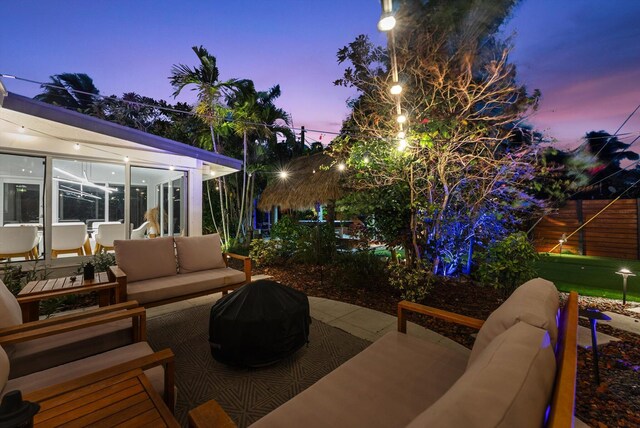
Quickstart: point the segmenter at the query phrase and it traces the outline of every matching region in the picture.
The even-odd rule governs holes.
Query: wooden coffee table
[[[84,280],[82,275],[80,274],[75,277],[75,281],[71,280],[71,276],[60,278],[39,280],[29,282],[18,294],[17,298],[22,310],[23,322],[37,321],[39,317],[39,301],[51,298],[61,297],[66,295],[93,292],[97,292],[99,306],[107,306],[113,303],[119,303],[119,293],[117,293],[118,284],[114,282],[110,283],[106,272],[101,272],[96,274],[94,280]]]
[[[106,427],[117,426],[131,426],[176,427],[180,426],[163,400],[153,387],[141,369],[135,369],[124,373],[96,381],[89,376],[26,394],[24,399],[40,404],[40,410],[34,417],[34,427],[73,426],[90,426],[97,425]]]

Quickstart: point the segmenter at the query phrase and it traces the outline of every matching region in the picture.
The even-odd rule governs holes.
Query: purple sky
[[[306,0],[252,1],[152,0],[93,2],[70,0],[63,2],[44,0],[26,0],[2,5],[5,19],[0,27],[0,72],[46,82],[49,75],[65,72],[86,72],[104,95],[134,92],[171,101],[172,90],[167,80],[172,63],[195,65],[195,56],[189,47],[201,44],[217,57],[222,79],[247,78],[254,80],[258,89],[265,89],[279,82],[283,90],[278,104],[292,114],[295,126],[305,125],[309,129],[337,131],[348,110],[344,102],[352,93],[347,89],[334,87],[332,81],[341,76],[342,68],[335,61],[336,51],[362,33],[369,34],[375,43],[384,44],[386,38],[375,29],[381,6],[377,0]],[[519,68],[519,77],[530,89],[539,88],[544,93],[540,110],[530,121],[565,146],[575,146],[584,133],[593,129],[613,132],[640,102],[640,27],[636,22],[640,15],[640,0],[524,0],[504,30],[507,35],[515,32],[513,59]],[[10,91],[32,96],[39,92],[38,86],[4,79]],[[637,133],[640,129],[640,111],[621,132]],[[178,100],[193,101],[193,95],[186,92]],[[309,133],[311,139],[319,139],[319,133]]]

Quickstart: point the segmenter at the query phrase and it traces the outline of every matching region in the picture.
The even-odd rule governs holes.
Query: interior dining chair
[[[8,259],[21,257],[26,260],[30,260],[34,258],[33,252],[34,248],[38,243],[38,226],[22,225],[17,227],[0,227],[0,259]]]
[[[98,231],[95,237],[96,245],[94,254],[98,254],[103,251],[106,252],[114,249],[114,240],[121,240],[125,239],[125,225],[119,223],[117,224],[100,224],[98,227]]]
[[[52,258],[56,258],[61,254],[75,254],[79,256],[86,255],[91,255],[91,250],[87,233],[87,226],[83,223],[56,223],[52,225]]]
[[[131,233],[131,239],[144,239],[146,234],[146,230],[149,223],[148,221],[144,221],[138,228],[132,230]]]

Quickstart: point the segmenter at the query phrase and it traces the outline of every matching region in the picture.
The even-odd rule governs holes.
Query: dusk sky
[[[217,57],[222,79],[250,78],[260,90],[279,83],[283,92],[277,104],[292,114],[294,126],[337,132],[348,111],[345,102],[352,92],[331,83],[343,73],[335,58],[336,51],[362,33],[369,34],[374,42],[384,45],[386,38],[375,29],[381,8],[379,0],[282,0],[278,1],[160,0],[132,1],[112,0],[108,2],[26,0],[3,3],[4,20],[0,28],[0,72],[45,82],[50,75],[65,72],[83,72],[90,75],[103,96],[133,92],[173,102],[168,77],[173,63],[196,65],[196,58],[190,46],[202,44]],[[540,111],[529,121],[564,146],[575,147],[587,131],[603,129],[613,133],[640,102],[640,0],[523,0],[503,30],[506,35],[514,35],[513,61],[518,65],[519,80],[530,89],[539,88],[543,95]],[[41,89],[36,85],[3,79],[10,91],[29,96],[37,94]],[[620,133],[633,133],[623,139],[630,142],[640,131],[639,111]],[[186,91],[177,100],[194,101],[193,94]],[[319,133],[309,133],[311,139],[320,139]],[[331,137],[325,134],[323,143]]]

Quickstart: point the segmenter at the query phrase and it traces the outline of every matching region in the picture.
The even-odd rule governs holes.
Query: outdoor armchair
[[[18,301],[0,280],[0,344],[6,351],[12,364],[10,378],[18,377],[137,342],[144,341],[146,333],[146,316],[143,308],[138,308],[138,304],[134,301],[52,318],[38,321],[23,323],[21,309]]]

